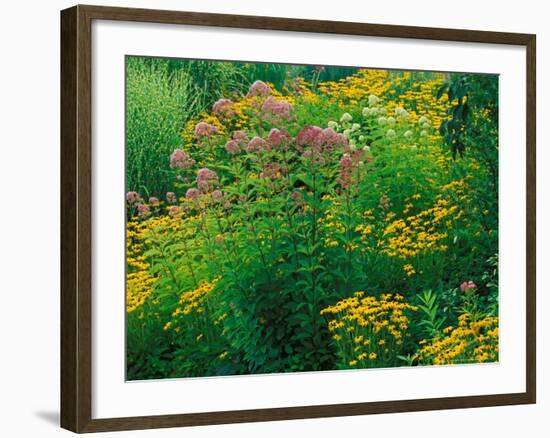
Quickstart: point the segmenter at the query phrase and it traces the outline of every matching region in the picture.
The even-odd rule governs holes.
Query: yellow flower
[[[476,362],[493,362],[498,360],[498,317],[487,316],[480,320],[472,320],[470,313],[464,313],[459,316],[459,327],[455,328],[449,326],[443,330],[444,336],[437,336],[429,342],[421,342],[422,348],[417,352],[416,356],[420,364],[435,364],[439,365],[448,364]]]
[[[378,297],[367,296],[362,291],[339,301],[335,304],[322,310],[321,314],[327,316],[329,330],[338,334],[333,335],[333,339],[340,341],[336,345],[340,357],[345,358],[345,363],[354,358],[349,358],[349,352],[353,351],[359,359],[367,357],[364,349],[372,343],[381,346],[386,346],[389,354],[390,348],[394,349],[403,344],[402,339],[406,336],[409,320],[404,312],[415,312],[417,308],[406,303],[402,295],[398,294],[382,294]],[[374,355],[367,356],[372,359],[377,357],[373,351]],[[394,351],[394,356],[401,353]],[[351,331],[354,335],[350,336]]]

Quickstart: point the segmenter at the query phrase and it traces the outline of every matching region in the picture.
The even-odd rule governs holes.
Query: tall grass
[[[183,71],[170,72],[168,62],[159,60],[153,63],[146,59],[132,57],[127,59],[126,96],[127,108],[126,131],[126,162],[127,190],[138,190],[143,195],[161,194],[169,189],[172,182],[168,173],[162,169],[168,169],[169,153],[181,144],[180,132],[186,120],[195,114],[199,108],[199,96],[193,92],[195,88],[187,73]]]
[[[188,75],[197,93],[198,103],[201,110],[210,109],[211,105],[218,99],[222,97],[231,97],[242,94],[246,91],[251,83],[245,73],[241,64],[229,62],[215,62],[204,60],[192,60],[170,59],[168,64],[171,72],[183,72]]]

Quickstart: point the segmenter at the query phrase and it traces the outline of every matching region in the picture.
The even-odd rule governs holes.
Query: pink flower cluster
[[[343,188],[347,188],[351,182],[353,169],[353,161],[349,153],[345,153],[340,160],[339,181]]]
[[[209,138],[210,137],[218,131],[218,129],[216,126],[209,124],[205,122],[200,122],[196,125],[194,133],[196,137],[205,137]]]
[[[149,206],[145,204],[138,204],[137,207],[138,216],[141,218],[145,218],[149,216],[150,212]]]
[[[207,168],[201,168],[197,173],[197,183],[198,189],[202,192],[207,192],[211,190],[219,183],[219,179],[217,173]]]
[[[231,140],[228,141],[225,146],[226,150],[229,154],[234,155],[240,153],[242,149],[244,149],[246,142],[248,138],[246,133],[242,131],[236,131],[233,135]]]
[[[183,169],[187,169],[191,167],[195,164],[195,160],[190,157],[190,155],[180,149],[175,149],[170,157],[170,167],[173,168]]]
[[[256,152],[260,154],[266,151],[270,151],[271,149],[269,145],[263,138],[257,136],[253,138],[252,138],[248,144],[246,148],[247,153],[249,153]]]
[[[186,194],[186,198],[190,200],[197,200],[200,194],[199,190],[196,188],[191,188],[187,190]]]
[[[282,166],[278,163],[272,162],[264,165],[263,169],[260,173],[260,178],[279,179],[282,175],[287,173],[287,169]]]
[[[296,137],[296,149],[304,154],[302,155],[306,157],[311,157],[317,161],[323,161],[322,154],[327,152],[331,152],[337,149],[342,149],[347,152],[349,148],[347,139],[341,134],[337,133],[331,128],[327,128],[323,129],[316,126],[305,126],[298,134]]]
[[[271,146],[279,148],[280,147],[286,147],[291,140],[291,137],[286,130],[282,129],[282,130],[276,128],[272,128],[269,133],[267,139],[268,142]]]
[[[213,113],[220,116],[225,117],[232,117],[236,112],[232,109],[233,103],[230,99],[222,98],[215,102],[212,108]]]
[[[336,132],[331,128],[324,128],[323,131],[323,140],[325,149],[330,148],[333,150],[336,148],[341,147],[345,150],[349,149],[348,148],[348,141],[344,135]]]
[[[250,87],[248,92],[246,96],[248,97],[261,96],[265,96],[271,94],[271,88],[265,83],[259,80],[256,80]]]
[[[213,191],[211,195],[213,200],[216,201],[220,201],[223,197],[223,192],[218,189],[217,189]]]
[[[477,286],[472,280],[463,282],[460,286],[460,290],[463,292],[468,292],[477,288]]]
[[[323,132],[322,128],[316,126],[312,126],[308,125],[301,129],[301,130],[296,137],[296,144],[299,149],[307,145],[313,146],[314,145],[321,145],[323,137]]]
[[[171,204],[175,203],[177,199],[175,193],[173,192],[167,192],[166,194],[166,198],[167,202]]]
[[[180,207],[178,206],[172,205],[174,206],[171,206],[168,212],[169,216],[173,217],[178,215],[180,212]]]
[[[291,119],[292,111],[293,110],[292,105],[288,102],[284,100],[277,100],[270,95],[264,102],[261,107],[261,111],[266,119],[272,122],[278,122]]]
[[[323,151],[334,150],[335,147],[347,147],[348,143],[346,138],[341,134],[337,133],[331,128],[327,128],[323,129],[316,126],[306,126],[297,134],[296,141],[297,146],[303,146],[308,145],[314,148],[322,149]]]
[[[226,143],[225,148],[227,152],[231,155],[235,155],[239,153],[241,149],[238,142],[236,140],[232,139]]]
[[[352,181],[353,174],[354,170],[358,169],[362,163],[362,159],[364,154],[364,150],[357,150],[351,153],[348,152],[344,153],[340,161],[339,178],[338,180],[341,186],[345,189],[349,187]]]
[[[143,202],[143,200],[139,193],[134,191],[130,191],[126,193],[126,199],[128,204],[136,209],[138,217],[143,218],[141,219],[147,218],[150,214],[150,206],[155,207],[159,207],[160,203],[157,197],[149,197],[148,204]]]
[[[243,131],[235,131],[233,134],[232,138],[237,141],[242,142],[246,141],[248,138],[247,134]]]
[[[133,206],[141,202],[141,197],[138,192],[133,191],[129,191],[126,195],[126,199],[129,205]]]

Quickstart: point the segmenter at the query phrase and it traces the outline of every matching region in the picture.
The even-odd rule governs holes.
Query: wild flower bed
[[[498,156],[496,98],[475,75],[449,75],[362,69],[340,81],[311,83],[298,76],[279,88],[257,79],[244,94],[235,93],[217,100],[209,110],[188,121],[181,132],[181,145],[162,158],[174,184],[169,192],[146,195],[128,188],[127,199],[127,317],[128,379],[135,379],[490,362],[498,360],[497,193],[494,156]]]

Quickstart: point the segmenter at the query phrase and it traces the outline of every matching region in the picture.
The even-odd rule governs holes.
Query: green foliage
[[[463,156],[467,148],[480,143],[490,141],[493,147],[498,144],[498,135],[496,139],[485,136],[480,125],[481,119],[486,119],[486,124],[498,127],[498,75],[480,75],[476,74],[464,75],[454,74],[449,82],[443,85],[436,96],[440,99],[443,94],[447,94],[448,100],[457,102],[448,110],[450,119],[441,124],[440,130],[445,140],[450,146],[454,156],[458,155]],[[483,144],[483,148],[490,148]]]
[[[427,290],[417,296],[420,303],[417,307],[424,313],[424,317],[418,324],[422,326],[427,337],[433,337],[439,334],[445,323],[445,318],[441,316],[439,307],[437,294],[429,290]]]
[[[245,69],[237,63],[227,62],[215,62],[200,60],[190,60],[172,59],[168,61],[169,71],[175,73],[182,72],[190,78],[193,90],[192,93],[196,95],[198,100],[198,109],[202,111],[210,109],[213,103],[221,97],[241,95],[245,92],[248,81]]]
[[[248,63],[242,65],[243,71],[247,78],[249,83],[251,83],[258,79],[273,84],[278,90],[282,90],[286,86],[293,86],[293,81],[297,78],[302,78],[309,82],[315,86],[320,82],[327,81],[336,81],[351,75],[359,69],[351,67],[333,67],[329,68],[313,66],[301,66],[280,64],[262,63]]]
[[[498,253],[488,258],[487,263],[487,269],[481,277],[486,289],[486,294],[487,306],[491,314],[497,314],[498,312]]]
[[[169,155],[173,149],[181,145],[180,133],[184,123],[190,116],[195,114],[199,107],[199,101],[188,74],[184,72],[169,72],[167,61],[159,61],[152,63],[145,59],[130,56],[127,60],[126,95],[126,184],[129,190],[135,190],[141,193],[160,196],[171,188],[172,178],[168,169]]]
[[[487,174],[481,180],[484,184],[478,187],[479,192],[478,201],[485,204],[485,208],[498,209],[498,147],[499,143],[498,120],[498,96],[499,84],[497,75],[466,74],[462,75],[455,74],[438,92],[438,98],[447,93],[449,100],[455,103],[448,111],[449,119],[441,124],[440,131],[445,141],[450,148],[454,158],[467,156],[474,157],[483,165],[481,171]],[[484,194],[490,189],[494,195],[489,197]]]

